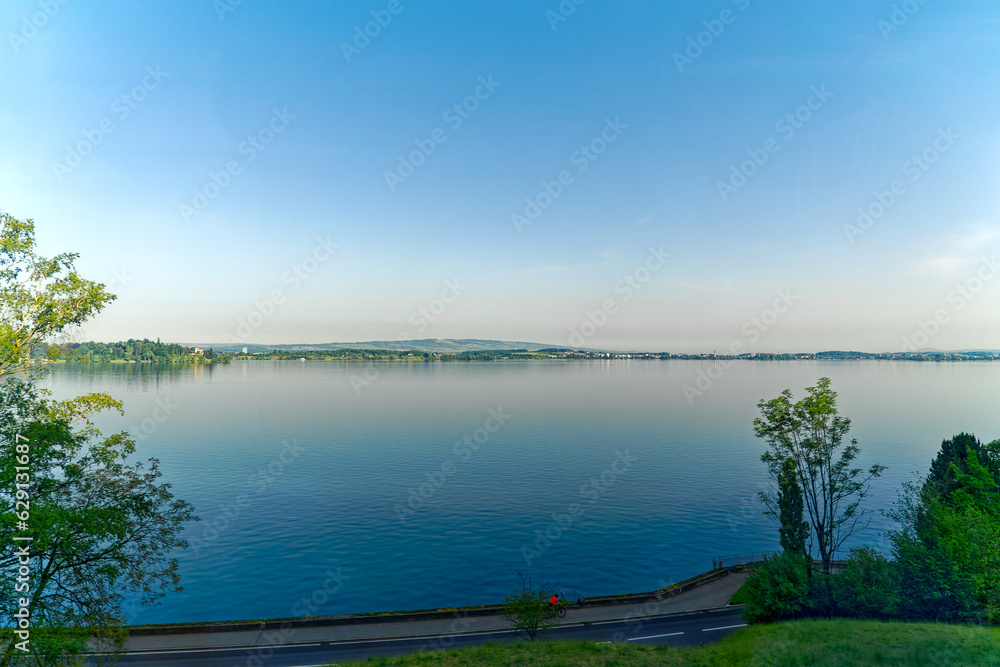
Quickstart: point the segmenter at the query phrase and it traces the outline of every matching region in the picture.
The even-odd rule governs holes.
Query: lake
[[[96,421],[106,433],[127,429],[138,442],[138,457],[156,456],[175,495],[194,504],[201,521],[184,529],[190,548],[177,554],[184,592],[167,596],[160,606],[127,610],[129,623],[235,620],[497,603],[515,587],[519,572],[557,584],[571,597],[653,590],[712,568],[712,557],[778,548],[777,528],[763,516],[755,494],[767,479],[760,457],[766,445],[752,434],[757,402],[790,387],[797,400],[819,377],[828,376],[862,450],[858,464],[890,466],[873,485],[867,507],[890,508],[903,481],[926,471],[942,440],[965,430],[985,441],[1000,437],[1000,364],[891,362],[734,362],[728,369],[712,361],[604,361],[400,363],[242,361],[220,366],[62,365],[43,381],[58,399],[100,390],[124,401],[126,416],[103,415]],[[891,524],[876,512],[869,530],[852,542],[887,547],[880,533]],[[702,395],[684,395],[701,376]]]

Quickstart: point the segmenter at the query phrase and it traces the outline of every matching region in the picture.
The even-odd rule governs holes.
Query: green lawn
[[[1000,629],[942,624],[810,619],[744,628],[723,640],[696,648],[675,648],[626,644],[599,645],[589,642],[553,642],[489,644],[477,647],[393,658],[371,658],[362,664],[387,667],[480,665],[494,667],[521,666],[606,666],[625,667],[655,665],[682,666],[751,665],[756,667],[833,666],[913,665],[930,667],[955,666],[1000,666]]]

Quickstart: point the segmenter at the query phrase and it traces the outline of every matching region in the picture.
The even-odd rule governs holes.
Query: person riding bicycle
[[[555,609],[560,606],[560,601],[557,593],[554,593],[552,597],[549,600],[550,608]]]

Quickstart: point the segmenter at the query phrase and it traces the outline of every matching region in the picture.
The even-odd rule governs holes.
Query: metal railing
[[[761,562],[767,557],[772,557],[780,552],[777,551],[764,551],[730,556],[721,556],[713,558],[713,569],[742,565]]]
[[[781,553],[780,551],[762,551],[745,554],[729,556],[713,557],[713,569],[763,562],[765,557],[771,558]],[[836,563],[845,561],[850,555],[848,551],[835,551],[832,555],[832,561]],[[820,562],[814,559],[814,563]]]

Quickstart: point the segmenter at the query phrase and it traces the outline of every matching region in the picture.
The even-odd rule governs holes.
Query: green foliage
[[[779,532],[780,544],[784,551],[805,558],[807,554],[806,541],[809,534],[809,524],[803,520],[804,512],[804,507],[802,490],[798,482],[794,460],[788,458],[784,462],[778,477],[778,495],[776,500],[778,507],[778,516],[780,525]]]
[[[88,417],[106,408],[121,409],[121,403],[103,394],[93,394],[61,403],[44,399],[30,382],[9,380],[0,384],[0,542],[14,544],[14,534],[24,535],[14,515],[15,488],[19,464],[17,446],[27,444],[30,509],[28,525],[31,570],[30,589],[20,594],[30,600],[32,630],[30,648],[40,664],[60,664],[82,652],[87,639],[96,639],[113,652],[125,639],[121,607],[126,591],[138,595],[142,604],[152,603],[170,591],[179,590],[176,559],[168,557],[174,549],[187,547],[178,535],[184,523],[195,518],[190,505],[173,497],[167,484],[160,484],[157,460],[127,464],[126,458],[134,452],[134,443],[122,432],[103,438]],[[0,559],[0,591],[14,591],[17,558],[9,550]],[[13,596],[0,596],[0,618],[5,629],[11,628],[16,607]],[[20,656],[5,636],[0,666]]]
[[[799,555],[786,552],[767,559],[755,567],[742,588],[746,606],[743,612],[743,619],[749,624],[772,622],[806,615],[810,610],[810,580],[807,561]]]
[[[168,363],[228,362],[231,356],[205,349],[203,354],[196,354],[193,347],[185,347],[178,344],[164,343],[147,339],[128,339],[130,340],[113,343],[88,342],[67,344],[61,347],[60,356],[69,361],[98,362],[145,362]],[[49,346],[39,344],[34,351],[35,356],[47,356]]]
[[[58,356],[59,347],[50,347],[51,355],[42,359],[33,358],[32,351],[36,344],[53,340],[67,329],[82,324],[116,297],[106,291],[104,285],[80,278],[73,266],[78,254],[65,253],[47,259],[35,253],[34,223],[31,219],[22,221],[0,211],[0,377],[18,372],[35,370]]]
[[[523,574],[519,574],[520,583],[518,589],[506,596],[503,602],[503,609],[499,617],[513,624],[516,633],[533,642],[538,636],[548,630],[558,622],[549,606],[548,600],[555,594],[555,589],[545,585],[543,580],[535,586],[530,577],[526,579]]]
[[[930,470],[925,483],[930,485],[937,494],[947,499],[960,484],[957,473],[969,474],[969,463],[986,467],[996,483],[1000,483],[1000,439],[984,446],[974,435],[963,432],[942,442],[939,452],[931,463]]]
[[[1000,487],[992,470],[993,460],[989,447],[977,447],[975,438],[967,434],[944,441],[930,473],[921,483],[907,483],[893,511],[886,514],[900,523],[900,529],[889,533],[895,558],[899,562],[903,611],[909,616],[943,620],[1000,623]],[[964,454],[955,449],[957,445],[965,444]]]
[[[47,259],[34,254],[34,224],[0,213],[0,543],[28,550],[23,554],[6,547],[0,555],[0,667],[16,664],[47,665],[78,663],[90,645],[114,653],[120,649],[126,636],[122,606],[125,594],[133,593],[141,604],[152,604],[169,591],[178,590],[177,561],[168,554],[187,545],[178,537],[183,523],[195,519],[190,505],[173,497],[167,484],[159,483],[158,461],[127,462],[136,445],[124,432],[104,437],[89,419],[106,408],[121,411],[121,403],[104,394],[91,394],[64,401],[51,401],[34,384],[44,367],[64,352],[62,336],[100,310],[114,298],[99,284],[79,278],[73,266],[78,255],[67,253]],[[17,614],[25,606],[31,615],[27,654],[16,647]],[[32,538],[15,542],[14,536]]]
[[[852,465],[860,450],[854,438],[846,445],[844,439],[850,429],[851,420],[837,413],[835,392],[831,390],[829,378],[820,378],[815,386],[807,388],[807,396],[794,404],[790,390],[784,390],[778,398],[757,403],[762,415],[753,422],[756,436],[767,441],[769,448],[761,457],[772,479],[778,480],[788,459],[794,462],[795,474],[804,495],[804,502],[825,573],[829,573],[833,555],[847,538],[869,525],[868,512],[859,506],[868,493],[870,480],[879,476],[886,467],[874,464],[867,472]],[[760,498],[770,515],[779,515],[777,492],[760,492]]]
[[[900,593],[898,570],[895,563],[888,560],[869,546],[865,546],[852,549],[849,558],[840,572],[831,578],[838,610],[841,615],[850,617],[876,619],[887,619],[896,616],[899,611]]]

